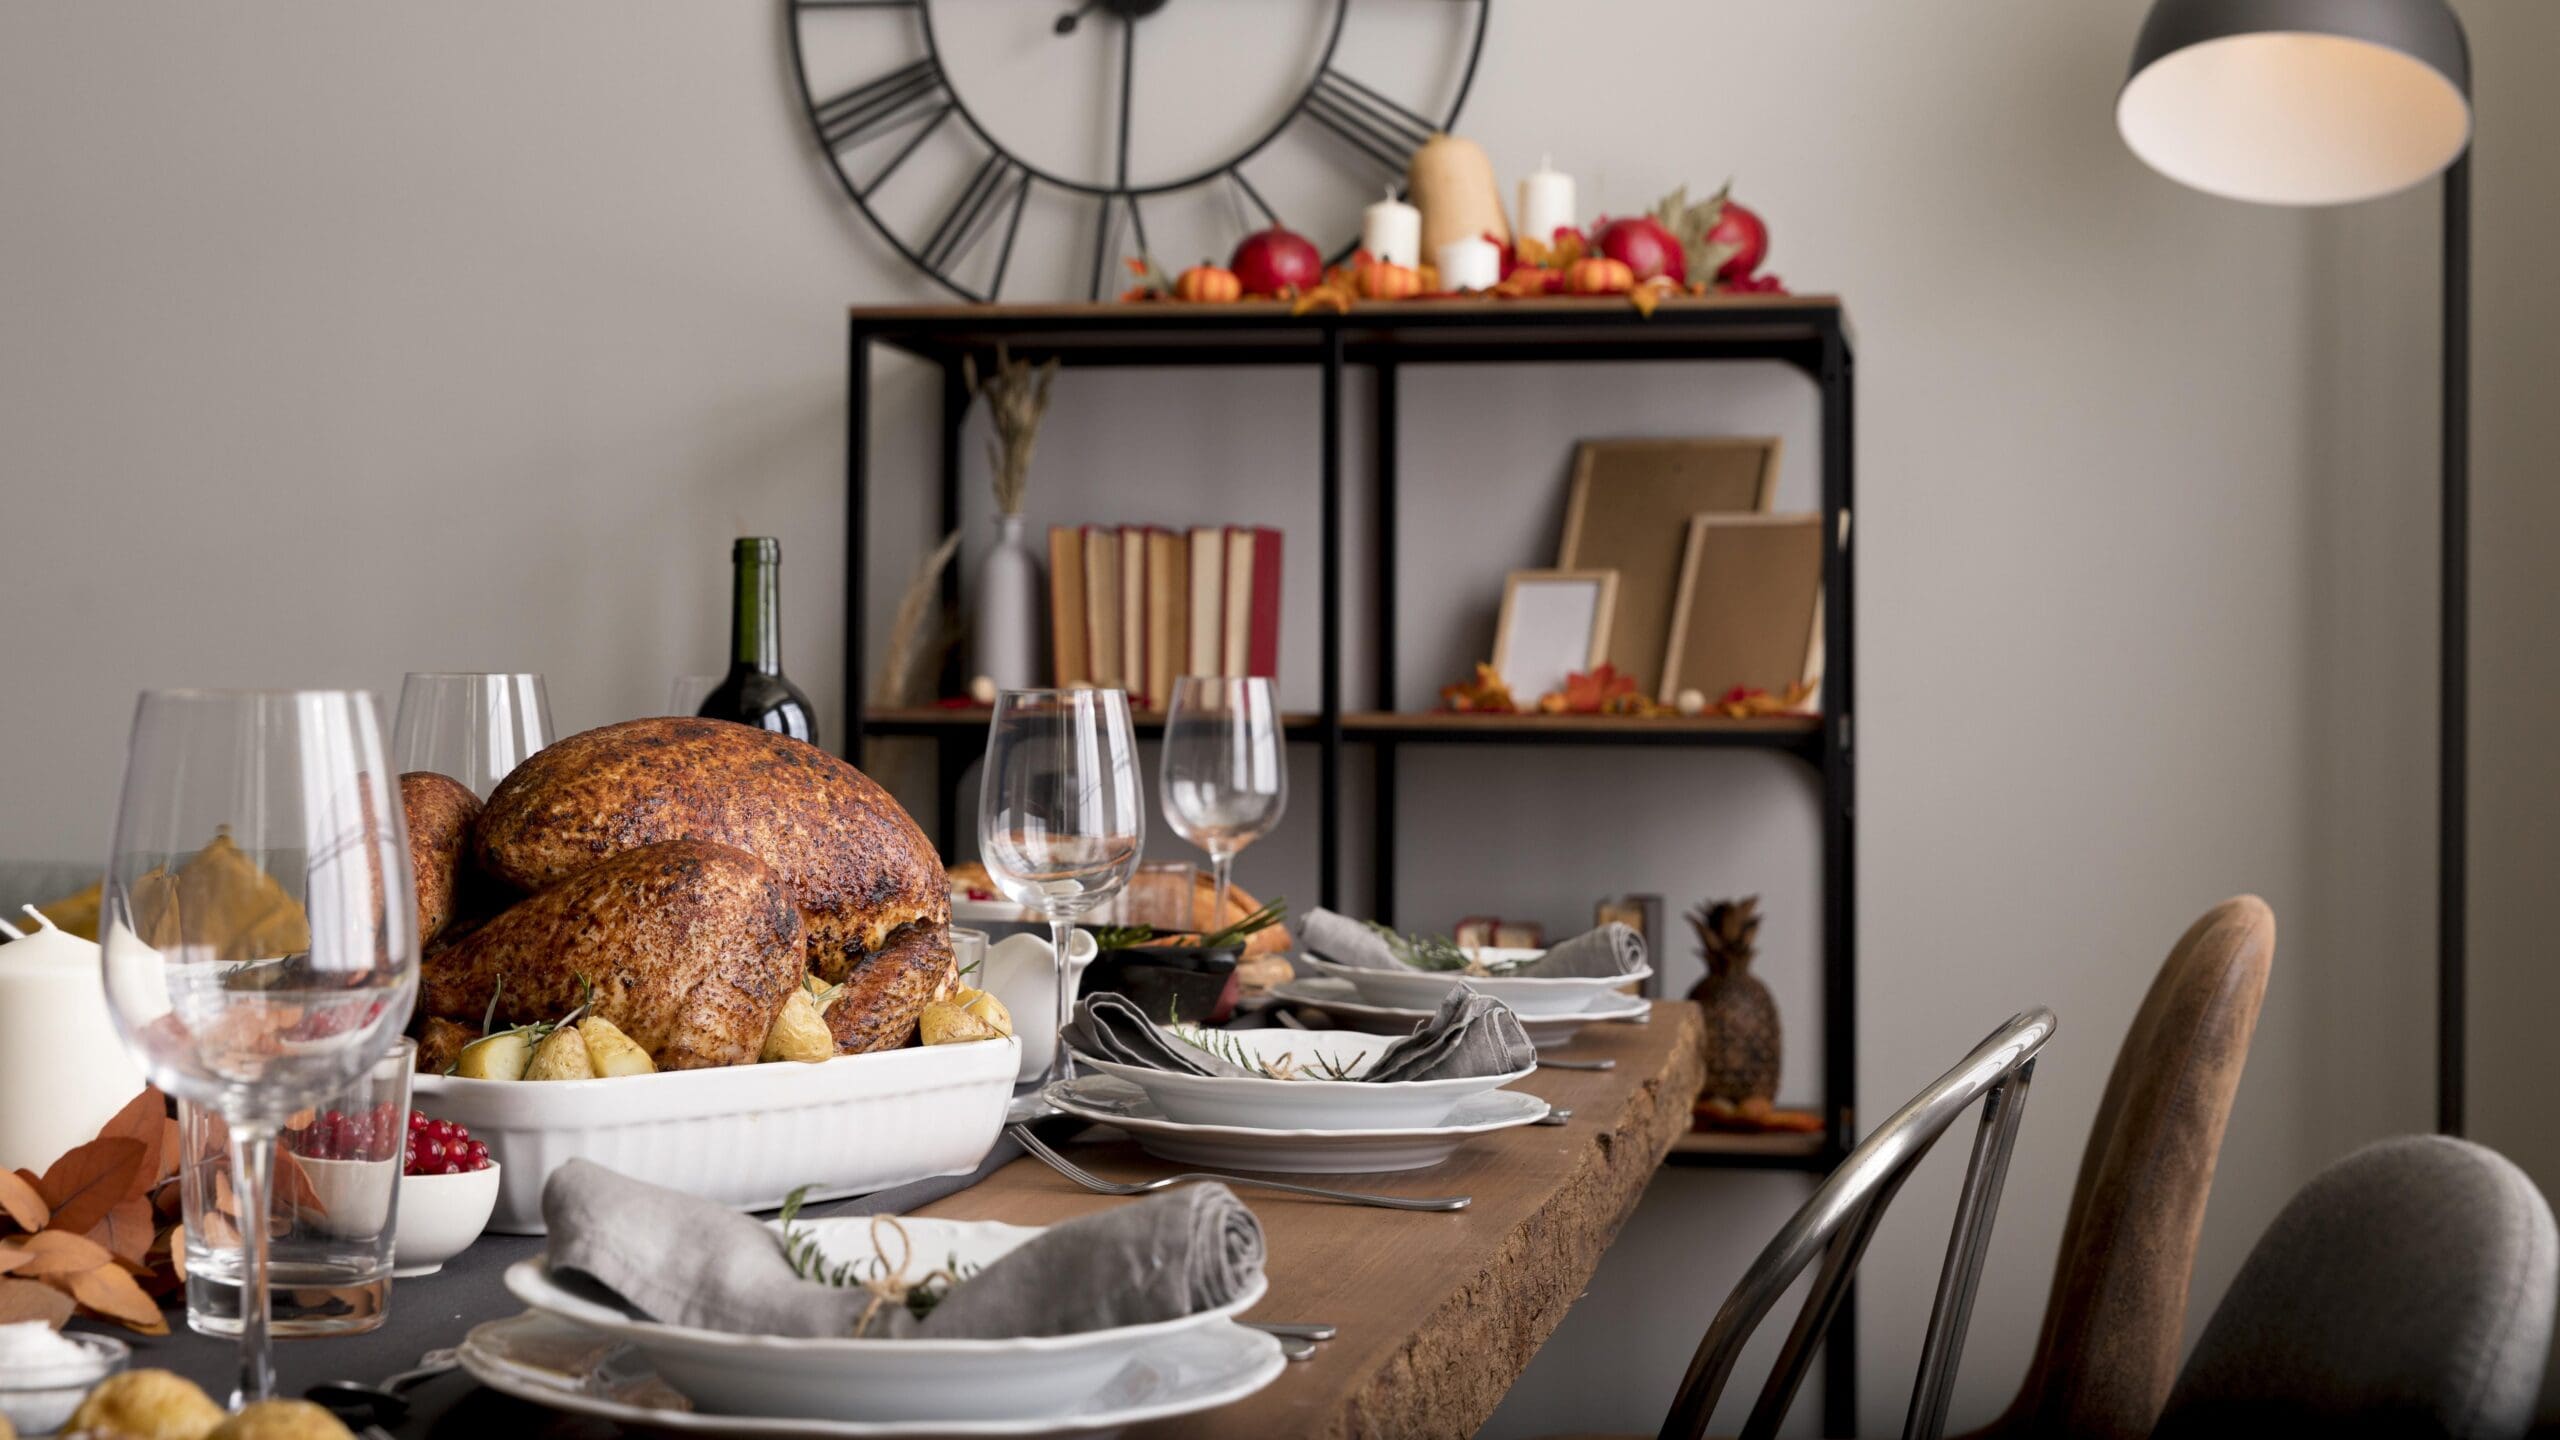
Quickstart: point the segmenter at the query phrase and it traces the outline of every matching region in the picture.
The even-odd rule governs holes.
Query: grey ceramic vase
[[[973,648],[975,674],[990,678],[999,690],[1035,688],[1045,683],[1040,667],[1042,610],[1045,589],[1040,558],[1025,541],[1025,523],[1021,515],[998,515],[996,541],[982,559],[975,592]]]

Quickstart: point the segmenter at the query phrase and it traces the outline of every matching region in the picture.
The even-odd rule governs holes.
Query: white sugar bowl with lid
[[[105,1122],[144,1088],[145,1080],[112,1021],[103,988],[101,947],[63,931],[30,906],[24,908],[35,924],[21,937],[0,945],[0,1170],[24,1168],[41,1173],[70,1148],[94,1138]]]

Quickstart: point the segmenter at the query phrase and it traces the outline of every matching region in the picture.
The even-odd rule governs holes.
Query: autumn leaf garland
[[[176,1188],[166,1184],[178,1170],[177,1127],[159,1090],[147,1088],[109,1120],[98,1137],[65,1153],[40,1176],[26,1169],[0,1173],[0,1323],[37,1319],[57,1328],[80,1310],[149,1336],[169,1333],[156,1298],[179,1283],[172,1252],[179,1208]]]

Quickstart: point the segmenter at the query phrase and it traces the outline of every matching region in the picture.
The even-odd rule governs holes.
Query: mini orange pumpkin
[[[1179,300],[1198,303],[1226,303],[1240,299],[1242,292],[1240,280],[1230,269],[1202,263],[1189,268],[1182,272],[1175,282],[1174,293]]]
[[[1627,292],[1634,286],[1634,277],[1631,267],[1622,261],[1600,256],[1589,256],[1575,261],[1565,272],[1565,288],[1571,293],[1585,295],[1615,294]]]
[[[1387,300],[1408,298],[1421,292],[1422,277],[1416,268],[1373,260],[1360,265],[1357,274],[1358,288],[1363,297],[1376,300]]]

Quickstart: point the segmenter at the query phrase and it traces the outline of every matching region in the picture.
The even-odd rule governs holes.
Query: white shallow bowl
[[[574,1157],[588,1159],[632,1177],[749,1210],[776,1208],[793,1189],[812,1183],[812,1201],[866,1192],[932,1176],[968,1173],[982,1160],[1000,1132],[1017,1065],[1017,1041],[1010,1038],[844,1056],[817,1063],[780,1062],[603,1079],[536,1082],[416,1076],[413,1104],[435,1117],[460,1123],[487,1146],[504,1173],[489,1229],[502,1233],[542,1234],[541,1191],[551,1172]]]
[[[502,1165],[494,1161],[486,1168],[449,1175],[403,1175],[400,1180],[399,1201],[394,1232],[394,1278],[409,1278],[434,1273],[448,1260],[469,1247],[485,1230],[501,1190]]]
[[[1426,1168],[1444,1161],[1471,1137],[1533,1123],[1550,1113],[1547,1101],[1524,1092],[1497,1089],[1462,1099],[1438,1126],[1404,1129],[1340,1130],[1273,1130],[1187,1124],[1167,1119],[1139,1087],[1109,1076],[1089,1074],[1046,1087],[1043,1095],[1062,1111],[1124,1130],[1147,1152],[1179,1163],[1261,1172],[1329,1174],[1382,1173]]]
[[[1372,1083],[1359,1080],[1284,1080],[1255,1077],[1194,1076],[1088,1057],[1078,1052],[1079,1062],[1140,1087],[1167,1118],[1184,1123],[1264,1129],[1405,1129],[1440,1125],[1459,1101],[1525,1077],[1534,1067],[1503,1075],[1426,1081]],[[1304,1070],[1318,1061],[1336,1062],[1353,1075],[1361,1074],[1395,1041],[1390,1037],[1348,1030],[1264,1030],[1210,1032],[1266,1065],[1288,1055]]]
[[[1358,991],[1346,980],[1325,976],[1293,978],[1272,988],[1272,998],[1292,1005],[1316,1008],[1345,1028],[1399,1036],[1409,1034],[1434,1012],[1430,1010],[1370,1005],[1358,998]],[[1613,990],[1596,997],[1590,1009],[1552,1016],[1518,1016],[1531,1043],[1543,1050],[1563,1046],[1587,1024],[1602,1022],[1640,1023],[1650,1016],[1650,1001]]]
[[[1505,1003],[1523,1019],[1565,1016],[1584,1011],[1621,987],[1645,979],[1653,973],[1649,965],[1623,975],[1591,977],[1475,977],[1458,972],[1428,972],[1408,968],[1376,969],[1347,966],[1311,955],[1307,961],[1325,976],[1348,980],[1363,1001],[1381,1007],[1434,1010],[1451,990],[1461,985]]]
[[[78,1358],[47,1365],[0,1368],[0,1415],[21,1434],[29,1437],[51,1435],[72,1416],[91,1387],[127,1367],[130,1350],[120,1339],[81,1332],[61,1332],[61,1338],[72,1343],[82,1352]]]
[[[1268,1283],[1258,1275],[1244,1293],[1214,1310],[1163,1322],[1069,1335],[995,1340],[934,1339],[874,1340],[750,1336],[641,1321],[552,1282],[539,1258],[511,1265],[504,1277],[510,1293],[531,1307],[627,1342],[700,1410],[735,1415],[818,1417],[871,1421],[1024,1419],[1071,1408],[1100,1393],[1135,1356],[1225,1321],[1261,1300]],[[906,1217],[901,1220],[917,1257],[980,1267],[1035,1237],[1041,1230],[995,1222]],[[834,1261],[873,1256],[870,1217],[839,1217],[799,1222]]]
[[[919,1419],[875,1421],[692,1413],[634,1350],[547,1315],[529,1314],[483,1324],[470,1331],[457,1353],[464,1370],[491,1388],[533,1404],[607,1420],[637,1432],[769,1440],[994,1440],[998,1437],[1115,1435],[1127,1427],[1202,1412],[1239,1401],[1270,1384],[1286,1366],[1277,1339],[1226,1320],[1161,1341],[1126,1363],[1096,1392],[1077,1402],[1056,1400],[1034,1417],[986,1420]]]

